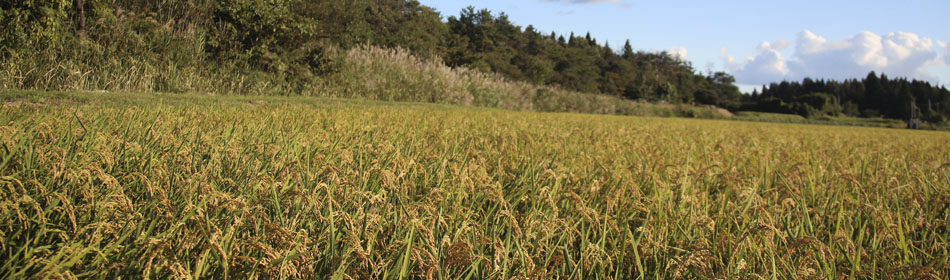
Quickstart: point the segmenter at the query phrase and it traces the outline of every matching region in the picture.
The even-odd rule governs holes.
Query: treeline
[[[785,81],[764,86],[761,91],[757,90],[745,98],[742,110],[795,114],[810,117],[829,115],[835,116],[839,115],[876,118],[909,119],[914,109],[921,120],[932,123],[945,123],[950,117],[950,92],[946,88],[923,81],[904,78],[890,79],[884,74],[879,75],[871,71],[863,80],[853,79],[842,81],[805,79],[801,82],[793,82]]]
[[[675,103],[704,103],[737,110],[741,96],[731,76],[724,73],[705,75],[696,72],[690,64],[666,53],[635,51],[629,41],[617,51],[589,36],[542,34],[531,26],[525,28],[512,24],[506,15],[468,8],[444,20],[440,13],[413,0],[267,1],[244,0],[230,1],[190,0],[147,1],[137,0],[57,0],[53,1],[10,1],[1,3],[0,58],[9,77],[2,81],[5,87],[55,89],[65,86],[102,89],[143,89],[166,91],[219,91],[245,93],[275,91],[283,94],[305,92],[339,66],[332,49],[347,49],[365,44],[393,48],[405,48],[422,57],[441,60],[452,67],[466,67],[500,74],[510,79],[542,85],[553,85],[569,90]]]
[[[664,52],[654,52],[634,51],[629,40],[617,51],[610,47],[608,41],[601,45],[588,33],[584,36],[577,36],[572,33],[566,37],[555,33],[543,34],[530,25],[523,29],[511,23],[505,14],[494,15],[487,10],[479,10],[469,7],[458,16],[448,17],[448,37],[447,48],[443,57],[450,66],[468,66],[487,71],[493,71],[511,78],[539,84],[552,84],[576,91],[602,93],[636,99],[659,101],[710,104],[735,109],[740,105],[740,93],[734,85],[734,79],[726,73],[717,73],[707,76],[696,73],[689,63]]]
[[[54,0],[50,1],[3,1],[0,7],[0,89],[159,91],[247,94],[292,94],[334,96],[396,96],[403,101],[418,100],[453,75],[440,75],[440,79],[418,73],[403,75],[390,71],[370,79],[352,73],[353,69],[373,70],[361,66],[365,58],[345,51],[366,46],[408,50],[427,61],[412,69],[441,69],[428,62],[479,71],[535,86],[455,86],[445,96],[484,96],[488,88],[520,88],[506,100],[525,99],[511,104],[526,104],[551,99],[548,93],[560,90],[558,106],[532,104],[552,111],[578,107],[590,112],[594,103],[570,105],[568,100],[594,100],[589,98],[561,98],[571,92],[602,94],[612,98],[658,102],[710,104],[728,109],[798,114],[807,117],[830,115],[897,118],[907,118],[914,103],[925,122],[946,122],[950,107],[947,90],[925,82],[893,79],[871,73],[865,80],[784,82],[773,84],[750,96],[740,94],[733,77],[725,72],[701,74],[688,63],[664,52],[637,51],[629,40],[615,49],[607,42],[601,43],[590,35],[543,33],[530,25],[523,27],[513,24],[505,14],[467,8],[455,16],[444,17],[437,11],[414,0],[348,0],[326,1],[300,0],[174,0],[156,1],[134,0]],[[380,92],[356,93],[354,88],[373,89]],[[470,79],[484,85],[494,78]],[[386,81],[371,85],[358,86],[368,81]],[[421,77],[419,81],[408,81],[406,77]],[[427,98],[432,102],[456,102]]]

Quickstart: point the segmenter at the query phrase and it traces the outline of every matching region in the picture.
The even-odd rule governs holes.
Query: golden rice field
[[[0,114],[0,278],[167,278],[464,279],[950,279],[950,133],[943,132],[706,120],[518,112],[434,105],[307,98],[251,98],[186,95],[6,92]]]

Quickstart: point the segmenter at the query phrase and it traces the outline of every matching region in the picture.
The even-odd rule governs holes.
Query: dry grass
[[[712,118],[724,118],[731,115],[712,108],[684,105],[652,104],[613,96],[566,91],[553,86],[541,86],[507,80],[499,75],[488,74],[462,67],[450,68],[437,59],[429,60],[420,58],[403,49],[386,49],[370,46],[363,46],[344,51],[331,48],[329,52],[332,74],[316,75],[307,70],[272,73],[252,70],[245,67],[209,62],[198,53],[188,53],[201,49],[203,40],[185,43],[165,42],[170,45],[184,44],[181,61],[163,57],[144,57],[126,54],[92,44],[80,44],[67,51],[43,51],[29,57],[13,57],[0,60],[0,90],[114,91],[127,92],[162,92],[260,96],[289,95],[354,98],[389,101],[421,102],[497,108],[524,111],[588,113],[648,116],[678,116]]]
[[[715,118],[730,117],[729,113],[719,112],[714,108],[679,105],[651,104],[608,95],[573,92],[550,86],[539,86],[523,82],[509,81],[499,75],[485,73],[463,67],[453,68],[446,66],[437,59],[427,60],[415,56],[408,51],[400,49],[386,49],[370,46],[352,48],[343,53],[339,70],[325,80],[325,88],[319,88],[311,95],[352,98],[361,98],[377,100],[422,102],[498,108],[523,111],[563,112],[649,116],[681,116]]]
[[[69,102],[48,101],[36,106],[3,106],[0,112],[0,271],[1,278],[154,278],[511,279],[567,278],[578,279],[772,278],[797,279],[883,278],[948,279],[950,209],[950,133],[903,130],[563,114],[545,114],[411,104],[336,102],[329,104],[319,99],[267,98],[265,103],[234,97],[165,96],[104,94]]]

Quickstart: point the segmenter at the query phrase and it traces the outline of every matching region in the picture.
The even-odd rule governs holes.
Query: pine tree
[[[632,47],[629,40],[628,39],[625,43],[624,48],[623,46],[622,57],[625,59],[632,59],[634,55]]]

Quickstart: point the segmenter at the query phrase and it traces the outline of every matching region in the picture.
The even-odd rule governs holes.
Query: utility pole
[[[919,109],[913,101],[910,104],[910,118],[908,122],[908,128],[913,129],[919,129]]]

